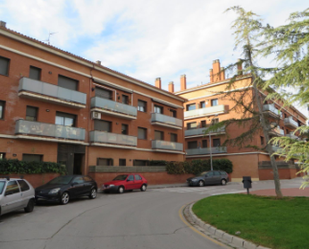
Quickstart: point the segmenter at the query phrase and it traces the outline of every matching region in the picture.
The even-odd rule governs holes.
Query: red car
[[[147,187],[147,181],[142,175],[134,173],[135,174],[127,174],[119,175],[112,180],[112,181],[104,183],[102,187],[102,190],[106,193],[110,192],[114,192],[123,193],[123,192],[128,190],[139,189],[142,191],[146,191]]]

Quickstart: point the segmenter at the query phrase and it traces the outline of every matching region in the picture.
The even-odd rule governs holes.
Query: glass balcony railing
[[[24,77],[20,79],[19,84],[19,91],[25,91],[43,95],[49,97],[51,97],[71,102],[75,102],[76,103],[86,105],[86,99],[87,95],[84,93],[64,88],[59,86],[28,78]]]
[[[207,127],[202,127],[204,128],[200,128],[185,130],[185,136],[201,135],[208,134],[207,129],[209,128]],[[222,133],[226,132],[225,131],[225,127],[222,127],[216,130],[217,131],[212,131],[211,134]]]
[[[15,130],[15,134],[32,135],[40,136],[45,137],[49,137],[66,139],[77,140],[85,140],[85,129],[59,125],[53,124],[44,123],[32,121],[22,120],[18,120],[16,123]]]
[[[225,111],[225,105],[217,105],[219,106],[215,106],[203,108],[189,111],[185,111],[184,114],[184,118],[186,118],[198,116],[203,116],[212,115],[218,113],[224,113]]]
[[[264,105],[263,106],[263,111],[269,111],[276,115],[281,116],[281,111],[275,108],[274,104],[266,104]]]
[[[298,123],[294,120],[293,120],[292,116],[289,117],[284,119],[284,125],[285,125],[289,127],[296,128],[298,128]]]
[[[136,117],[137,115],[137,108],[133,106],[121,103],[107,99],[102,98],[98,97],[93,97],[91,100],[91,108],[94,108],[105,109],[109,111],[120,113]]]
[[[152,143],[152,149],[157,149],[170,150],[179,151],[183,151],[183,144],[181,143],[167,141],[157,140],[153,140]]]
[[[90,131],[90,142],[97,143],[105,143],[118,145],[122,145],[136,147],[137,145],[137,137],[133,136],[126,135],[113,133],[108,132],[96,131]]]
[[[210,148],[196,148],[194,149],[187,149],[186,152],[187,155],[197,155],[210,154]],[[225,153],[227,152],[227,147],[213,147],[212,146],[211,151],[212,154]]]
[[[158,122],[164,124],[172,125],[173,126],[182,127],[182,120],[169,116],[157,113],[152,113],[151,120],[151,122]]]

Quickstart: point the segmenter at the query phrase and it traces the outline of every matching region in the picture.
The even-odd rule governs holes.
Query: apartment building
[[[92,62],[6,28],[6,24],[1,21],[0,26],[0,158],[7,158],[31,161],[43,161],[58,162],[66,166],[68,173],[81,173],[88,174],[90,166],[110,166],[128,168],[132,166],[145,166],[152,160],[183,161],[184,157],[183,142],[183,104],[185,99],[161,88],[161,78],[156,79],[154,86],[110,69],[101,65],[100,61]]]
[[[238,119],[242,118],[243,112],[232,109],[236,104],[231,98],[225,97],[223,93],[231,79],[225,79],[225,74],[219,60],[215,60],[210,71],[210,82],[199,86],[187,89],[186,86],[186,76],[182,74],[180,82],[181,90],[175,94],[189,100],[184,104],[185,142],[186,160],[203,159],[211,159],[226,158],[232,160],[234,167],[234,172],[231,174],[233,181],[241,181],[243,176],[251,176],[253,180],[264,180],[273,178],[269,155],[264,151],[245,147],[245,145],[250,145],[262,148],[265,144],[263,132],[256,134],[251,141],[240,148],[232,145],[222,146],[227,137],[232,138],[237,137],[249,128],[235,125],[229,125],[228,128],[224,127],[214,132],[207,133],[207,127],[215,123],[233,118]],[[263,103],[263,109],[271,123],[277,126],[270,132],[270,136],[289,136],[296,139],[300,139],[292,133],[299,126],[305,124],[306,116],[293,107],[282,107],[284,103],[269,101]],[[281,159],[276,157],[280,178],[294,178],[298,167],[292,162],[286,163]],[[232,91],[250,87],[252,80],[251,75],[238,75],[235,82],[237,87]],[[242,66],[240,62],[238,65],[238,72],[242,71]],[[252,102],[252,98],[248,97],[246,101]],[[261,92],[262,96],[266,97],[267,93]],[[248,96],[252,96],[253,92],[251,91]]]

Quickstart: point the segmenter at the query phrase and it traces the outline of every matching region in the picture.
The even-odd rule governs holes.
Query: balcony
[[[187,156],[196,155],[210,155],[210,148],[196,148],[194,149],[187,149],[186,152]],[[227,147],[212,147],[211,149],[211,153],[214,154],[227,153]]]
[[[157,140],[153,140],[152,143],[152,149],[156,150],[160,152],[166,152],[170,151],[171,152],[173,151],[178,152],[182,152],[183,150],[183,144],[181,143],[167,141]],[[169,151],[164,151],[167,150]]]
[[[157,125],[171,128],[178,129],[182,129],[183,121],[180,119],[179,119],[169,116],[157,113],[152,113],[151,120],[151,122],[153,125]]]
[[[107,99],[98,97],[93,97],[91,100],[91,111],[94,111],[103,113],[109,115],[117,116],[128,119],[132,119],[132,120],[137,118],[137,108],[133,106],[121,103]]]
[[[202,136],[208,134],[207,129],[209,128],[207,127],[202,127],[204,128],[200,128],[185,130],[185,137],[194,136]],[[222,127],[216,130],[217,131],[212,131],[211,134],[212,135],[224,134],[225,132],[225,127]]]
[[[198,109],[189,111],[185,111],[184,114],[184,118],[185,120],[195,118],[201,117],[214,115],[217,114],[227,113],[228,111],[228,106],[222,105],[217,105],[219,106],[215,106]]]
[[[270,131],[269,134],[275,136],[284,136],[284,130],[278,127],[276,127],[276,128]]]
[[[49,137],[58,139],[57,142],[62,141],[63,143],[62,139],[74,140],[78,140],[82,141],[85,140],[85,129],[66,126],[51,124],[32,121],[22,120],[18,120],[16,123],[15,130],[15,134],[22,135],[27,135],[20,138],[42,140],[44,140],[43,136],[44,137]],[[34,136],[29,136],[29,135],[33,135]],[[39,139],[39,137],[42,137],[42,138]]]
[[[294,129],[298,128],[298,123],[294,120],[293,120],[292,116],[289,117],[284,119],[284,125],[287,127]]]
[[[292,139],[298,139],[299,137],[293,134],[293,132],[288,133],[290,134],[286,134],[286,136]]]
[[[113,147],[127,149],[134,149],[137,145],[137,137],[133,136],[126,135],[99,131],[90,131],[90,142],[94,144],[91,145],[95,145],[107,147]]]
[[[281,115],[281,111],[279,111],[279,110],[275,108],[274,104],[267,104],[263,105],[263,111],[272,116],[276,118],[279,118]]]
[[[84,93],[64,88],[59,86],[28,78],[22,77],[19,82],[19,91],[18,95],[24,97],[42,100],[43,101],[56,103],[58,104],[65,105],[77,108],[86,108],[86,99],[87,95]]]

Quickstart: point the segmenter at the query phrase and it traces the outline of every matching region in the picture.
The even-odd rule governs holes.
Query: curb
[[[270,248],[264,247],[245,240],[239,237],[232,235],[229,234],[221,230],[217,229],[217,228],[206,223],[200,219],[193,213],[192,208],[192,207],[195,202],[188,204],[183,210],[184,217],[185,217],[188,222],[192,225],[197,226],[197,229],[202,232],[211,237],[221,242],[229,245],[234,248],[241,249],[272,249]]]

